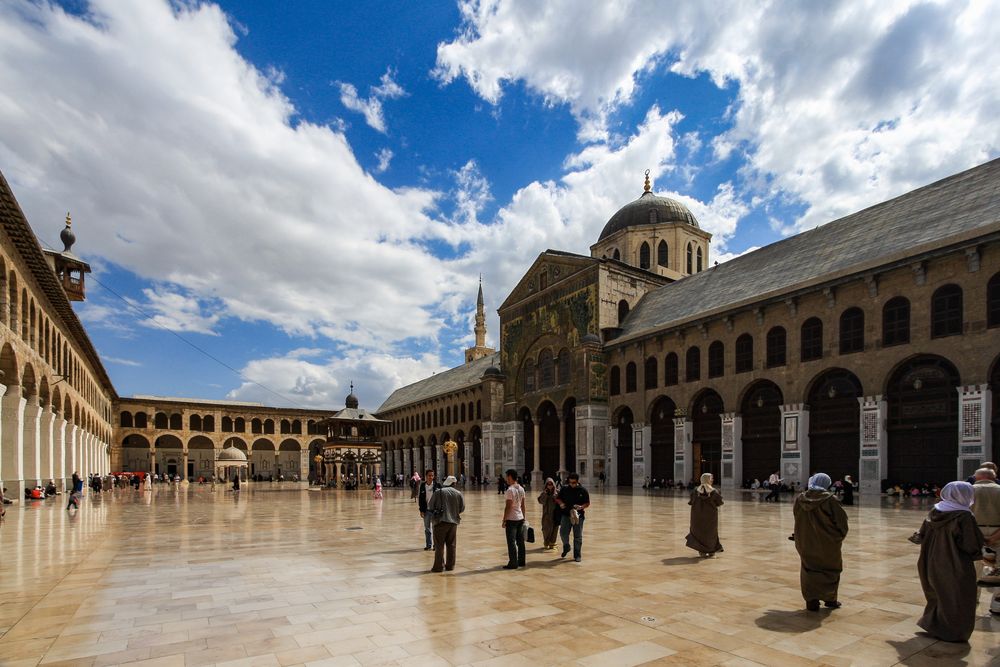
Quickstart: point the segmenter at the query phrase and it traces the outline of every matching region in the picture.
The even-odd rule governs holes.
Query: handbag
[[[569,516],[571,525],[579,525],[579,512],[574,508],[570,510]]]
[[[535,533],[534,528],[525,524],[526,528],[526,535],[525,539],[527,543],[535,543]]]

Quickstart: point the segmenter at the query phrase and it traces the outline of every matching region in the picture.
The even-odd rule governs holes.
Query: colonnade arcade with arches
[[[211,480],[217,455],[226,447],[235,447],[247,455],[248,464],[242,473],[254,478],[269,480],[316,479],[323,473],[311,457],[321,454],[325,442],[324,431],[319,425],[330,414],[317,411],[273,408],[249,403],[136,398],[123,399],[119,405],[118,424],[115,430],[114,471],[131,472],[149,472],[196,481],[200,478]]]

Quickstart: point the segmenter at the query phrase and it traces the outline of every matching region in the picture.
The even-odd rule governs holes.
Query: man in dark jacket
[[[442,487],[439,483],[435,481],[435,474],[433,469],[427,469],[425,473],[424,481],[419,484],[417,497],[419,512],[424,524],[425,534],[425,550],[433,550],[432,537],[432,516],[428,509],[428,503],[434,492]]]

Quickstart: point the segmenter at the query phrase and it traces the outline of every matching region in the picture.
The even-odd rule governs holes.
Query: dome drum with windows
[[[603,229],[597,242],[591,248],[591,256],[621,262],[675,280],[701,271],[707,268],[711,234],[701,229],[693,213],[680,201],[653,194],[647,169],[645,176],[644,190],[639,198],[625,205],[610,218]]]

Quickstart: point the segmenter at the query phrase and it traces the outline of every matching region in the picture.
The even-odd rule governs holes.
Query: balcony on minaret
[[[60,238],[64,245],[63,251],[44,249],[45,256],[47,261],[59,280],[69,301],[85,301],[85,274],[91,272],[91,266],[71,252],[76,239],[71,227],[72,223],[71,216],[67,212],[65,226],[61,233]]]

